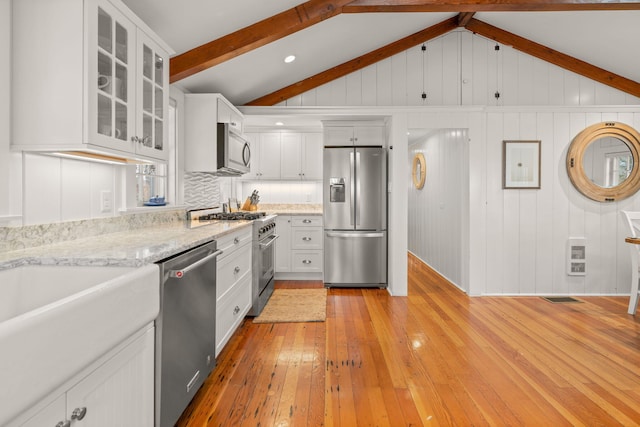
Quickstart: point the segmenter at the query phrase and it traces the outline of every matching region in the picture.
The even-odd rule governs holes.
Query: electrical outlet
[[[112,192],[108,190],[103,190],[101,192],[100,205],[102,214],[103,213],[107,213],[112,211],[113,207],[113,199]]]

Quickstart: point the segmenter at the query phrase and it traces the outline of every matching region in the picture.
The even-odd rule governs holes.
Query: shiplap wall
[[[623,239],[628,233],[621,219],[620,210],[640,210],[640,195],[609,204],[590,201],[572,187],[565,170],[566,151],[572,139],[585,127],[601,121],[618,120],[640,129],[640,99],[595,82],[504,46],[495,51],[493,42],[461,29],[426,43],[425,54],[418,46],[282,103],[285,107],[328,106],[378,106],[396,118],[403,113],[395,107],[428,107],[422,112],[408,109],[404,121],[411,128],[466,128],[469,132],[469,184],[468,231],[463,224],[462,279],[458,285],[472,294],[628,294],[630,287],[630,249]],[[511,139],[542,140],[542,188],[538,190],[502,190],[502,141]],[[571,237],[586,237],[587,247],[587,276],[570,276],[566,274],[567,239]],[[409,224],[409,236],[425,240],[432,236]],[[474,113],[467,113],[469,106],[480,106],[479,120]],[[438,204],[438,199],[429,199],[425,204]],[[428,97],[423,101],[420,96],[424,89]],[[392,143],[399,146],[403,141],[397,140]],[[407,171],[412,164],[407,159]],[[447,260],[452,266],[457,260]]]
[[[498,45],[500,50],[495,50],[496,43],[462,29],[447,34],[425,43],[426,51],[422,50],[420,45],[283,102],[280,106],[393,106],[476,105],[499,106],[534,105],[561,105],[576,106],[599,105],[640,105],[640,98],[634,97],[520,52],[508,46]],[[423,91],[428,95],[424,101],[421,96]],[[495,98],[496,91],[500,93],[500,98]]]
[[[412,165],[414,154],[421,153],[425,156],[426,166],[426,177],[423,189],[416,189],[413,185],[409,187],[408,204],[408,225],[410,232],[408,236],[408,248],[414,255],[423,260],[447,279],[464,289],[468,286],[463,280],[463,223],[468,220],[468,169],[466,165],[468,161],[468,136],[465,129],[439,129],[431,132],[419,141],[410,145],[408,162]]]
[[[566,172],[565,160],[568,147],[573,137],[587,126],[604,121],[620,121],[640,129],[640,110],[619,112],[603,107],[604,112],[586,111],[488,111],[486,125],[486,159],[470,160],[483,162],[486,173],[486,253],[486,280],[484,294],[626,294],[630,288],[630,261],[629,248],[624,239],[629,233],[620,215],[620,210],[640,210],[640,195],[612,203],[601,203],[589,200],[574,189]],[[541,190],[502,190],[501,159],[502,142],[506,139],[541,139]],[[567,241],[569,237],[586,237],[586,276],[570,276],[566,274],[567,254]]]

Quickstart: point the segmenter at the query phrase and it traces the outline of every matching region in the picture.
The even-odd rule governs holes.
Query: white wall
[[[23,158],[24,177],[23,194],[23,221],[24,225],[50,223],[115,216],[118,208],[117,201],[121,191],[121,166],[112,165],[68,159],[36,154],[24,153]],[[112,206],[108,211],[102,213],[100,197],[103,190],[111,192]]]
[[[463,224],[468,221],[468,137],[466,129],[439,129],[430,131],[419,140],[409,146],[408,164],[412,166],[414,156],[419,153],[424,154],[426,165],[425,184],[421,190],[410,184],[408,195],[408,250],[427,263],[447,279],[466,291],[468,284],[463,282],[463,253]],[[419,130],[411,128],[410,132],[414,134]]]
[[[640,99],[624,93],[515,50],[508,46],[500,45],[500,50],[494,50],[495,42],[473,34],[461,28],[426,43],[427,50],[423,52],[420,45],[283,102],[281,106],[401,106],[476,105],[499,106],[534,105],[543,106],[554,105],[586,106],[593,105],[640,105]],[[426,101],[421,98],[423,89],[427,95]],[[501,94],[497,100],[494,95],[497,91]]]
[[[11,68],[11,0],[0,0],[0,57],[4,59],[0,64],[0,226],[4,224],[11,224],[15,217],[21,215],[21,165],[19,154],[10,152],[10,143],[11,131],[10,126],[11,88],[10,82]]]
[[[336,115],[347,109],[352,116],[360,108],[364,114],[390,114],[394,123],[391,144],[400,147],[407,142],[402,133],[413,128],[445,129],[452,128],[469,129],[468,161],[468,219],[463,226],[462,283],[468,283],[469,294],[628,294],[630,287],[630,266],[628,246],[623,241],[627,232],[618,213],[623,209],[640,210],[640,195],[609,204],[593,202],[578,193],[570,184],[565,168],[566,151],[573,137],[588,125],[602,121],[617,120],[640,129],[640,99],[582,77],[504,46],[497,52],[493,42],[460,29],[429,42],[424,55],[419,46],[286,101],[279,106],[295,113],[297,107],[327,107]],[[502,141],[506,139],[542,140],[542,188],[538,190],[502,190]],[[585,237],[587,241],[587,275],[583,277],[566,275],[566,246],[568,237]],[[409,227],[398,207],[391,203],[391,229],[392,233],[416,233],[414,226]],[[392,197],[410,186],[410,165],[408,153],[404,158],[405,171],[393,178]],[[403,259],[397,254],[407,250],[407,244],[398,239],[390,245],[391,263],[398,267]],[[420,98],[423,88],[427,94],[426,102]],[[497,100],[493,95],[497,90],[501,94]]]

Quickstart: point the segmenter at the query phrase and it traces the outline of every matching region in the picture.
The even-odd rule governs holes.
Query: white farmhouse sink
[[[155,263],[142,267],[25,266],[0,271],[0,385],[0,426],[52,392],[70,378],[155,318],[159,310],[159,271]]]

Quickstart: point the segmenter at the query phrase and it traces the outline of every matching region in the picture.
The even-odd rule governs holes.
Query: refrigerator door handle
[[[350,191],[350,225],[354,225],[355,209],[355,165],[354,154],[353,150],[350,154]]]
[[[355,155],[356,157],[356,185],[355,198],[356,202],[355,213],[355,224],[357,227],[360,223],[360,210],[361,206],[360,193],[360,180],[359,176],[360,170],[360,158],[361,154],[358,150]]]
[[[361,238],[375,238],[384,237],[384,233],[375,232],[371,233],[354,233],[332,232],[327,232],[326,235],[328,237],[333,237],[354,238],[352,237]]]

